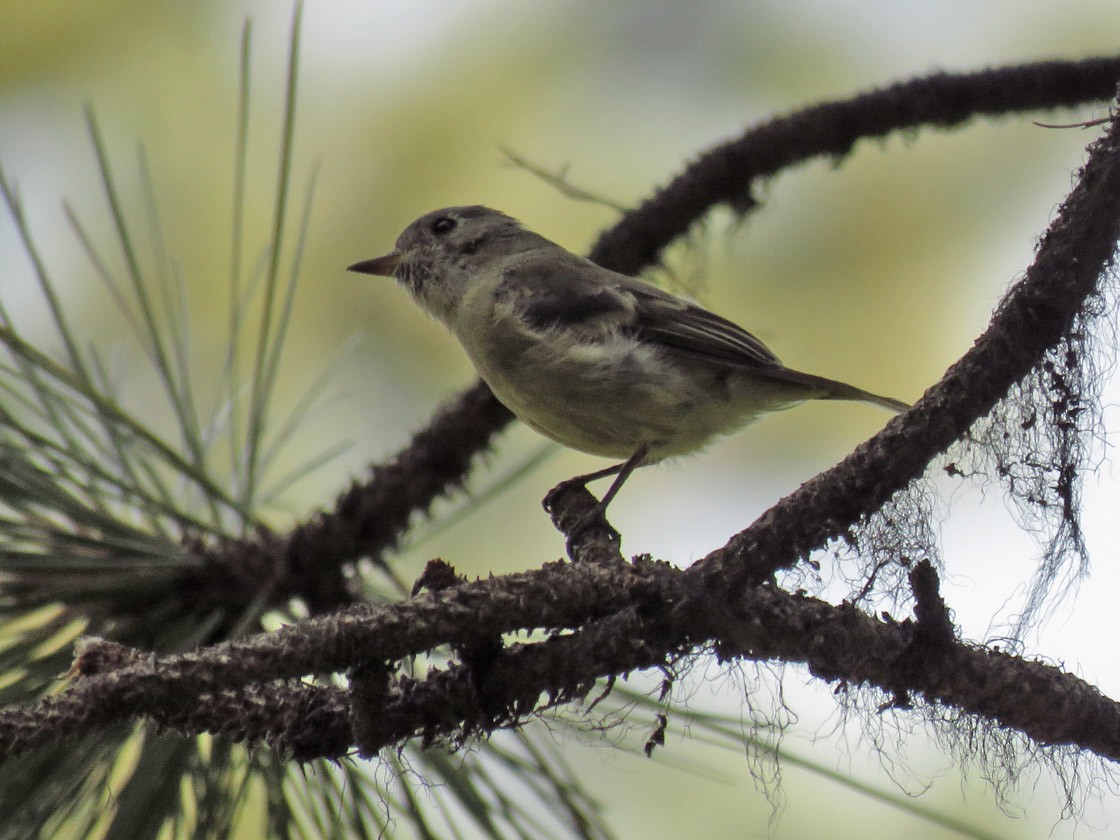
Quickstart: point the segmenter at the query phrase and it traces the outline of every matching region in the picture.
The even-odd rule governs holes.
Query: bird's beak
[[[389,277],[394,277],[400,261],[400,254],[394,251],[380,257],[359,262],[349,266],[346,270],[361,273]]]

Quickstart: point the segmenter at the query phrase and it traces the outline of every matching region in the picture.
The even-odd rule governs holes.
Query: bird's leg
[[[613,474],[618,474],[606,492],[601,498],[597,506],[597,511],[592,513],[601,518],[605,513],[606,508],[616,495],[630,475],[640,466],[649,452],[649,447],[644,445],[637,449],[633,455],[626,461],[608,470],[601,471],[597,474],[593,474],[585,479],[588,481]]]
[[[642,464],[649,452],[649,446],[642,445],[625,462],[588,474],[577,476],[560,483],[547,494],[543,502],[545,509],[551,512],[555,502],[568,490],[575,487],[586,489],[586,484],[592,481],[614,475],[615,479],[599,501],[567,531],[569,548],[576,538],[590,527],[600,523],[606,524],[605,513],[606,509],[633,471]]]

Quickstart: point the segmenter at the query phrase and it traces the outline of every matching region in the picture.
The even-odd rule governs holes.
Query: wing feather
[[[719,366],[771,368],[782,366],[778,358],[760,340],[736,324],[697,305],[663,291],[645,281],[612,272],[565,251],[542,258],[523,259],[506,268],[497,293],[499,300],[511,306],[534,330],[563,329],[582,333],[591,338],[618,329],[638,340],[655,346],[668,356],[681,356]]]
[[[736,324],[699,306],[656,290],[658,294],[644,299],[639,296],[638,317],[635,326],[640,336],[682,354],[711,363],[737,367],[772,367],[781,365],[778,357],[757,338]]]

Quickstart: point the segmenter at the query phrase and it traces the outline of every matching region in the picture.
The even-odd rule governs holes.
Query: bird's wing
[[[781,367],[780,361],[760,340],[732,322],[694,304],[663,291],[644,281],[611,272],[566,252],[560,252],[571,259],[544,258],[519,261],[505,269],[498,296],[535,330],[563,329],[583,333],[590,340],[616,330],[658,347],[664,354],[733,367]]]
[[[640,289],[633,291],[638,301],[635,329],[642,339],[656,343],[670,351],[712,363],[740,367],[772,367],[781,365],[779,359],[757,338],[736,324],[697,305],[665,293],[653,287],[650,293]]]

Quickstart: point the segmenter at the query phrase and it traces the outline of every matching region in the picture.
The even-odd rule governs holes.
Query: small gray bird
[[[351,271],[397,278],[425,310],[444,323],[463,346],[483,380],[517,417],[542,434],[572,449],[622,460],[618,465],[564,482],[582,484],[598,478],[618,475],[593,514],[599,517],[634,468],[695,451],[767,413],[812,399],[865,401],[899,413],[910,406],[840,382],[786,368],[762,342],[732,322],[642,280],[607,270],[532,232],[507,215],[480,205],[440,209],[418,218],[403,231],[390,254],[349,266]]]

